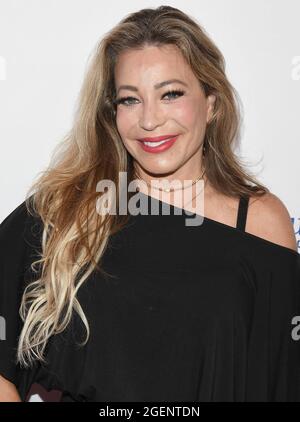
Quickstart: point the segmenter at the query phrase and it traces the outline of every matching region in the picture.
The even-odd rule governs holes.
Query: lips
[[[171,147],[176,141],[178,137],[179,136],[175,136],[170,138],[166,137],[166,138],[160,141],[155,141],[151,140],[148,144],[148,141],[140,141],[139,143],[142,149],[147,152],[154,153],[160,153],[165,151]]]
[[[173,138],[179,135],[177,134],[169,134],[171,135],[167,135],[155,137],[150,137],[142,138],[138,139],[138,141],[145,142],[157,142],[172,138]]]

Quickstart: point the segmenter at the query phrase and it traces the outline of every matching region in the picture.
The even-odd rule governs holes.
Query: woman
[[[234,89],[226,78],[223,55],[196,22],[179,10],[167,5],[154,9],[144,9],[125,18],[101,40],[88,70],[82,89],[74,124],[52,164],[33,186],[27,198],[1,223],[1,314],[7,322],[6,340],[1,342],[0,365],[2,400],[25,400],[32,382],[40,383],[48,390],[61,389],[63,401],[300,401],[300,349],[293,333],[296,315],[300,315],[299,287],[300,283],[299,255],[288,211],[281,201],[244,169],[232,148],[239,134],[240,117]],[[103,212],[107,203],[120,205],[125,190],[130,200],[137,194],[141,203],[158,205],[159,214],[145,213]],[[204,218],[200,224],[189,227],[183,214]],[[174,188],[152,186],[151,182],[172,182],[178,180]],[[104,191],[98,182],[109,180],[117,188]],[[139,193],[133,192],[131,182],[137,181]],[[169,204],[171,212],[165,215],[160,210]],[[127,176],[125,184],[120,183],[120,174]]]

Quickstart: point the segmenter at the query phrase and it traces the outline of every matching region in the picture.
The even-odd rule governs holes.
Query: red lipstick
[[[176,141],[179,135],[171,135],[171,137],[169,136],[164,136],[153,138],[143,138],[149,140],[139,140],[140,142],[141,147],[144,151],[152,153],[160,153],[170,148]],[[149,145],[152,144],[154,145]]]
[[[167,135],[155,137],[147,137],[138,139],[139,141],[148,142],[157,142],[170,138],[174,138],[174,137],[179,135],[175,134],[169,134],[171,135]]]

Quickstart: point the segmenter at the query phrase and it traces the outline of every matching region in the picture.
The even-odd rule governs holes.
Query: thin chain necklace
[[[206,180],[204,180],[204,184],[203,187],[200,192],[196,193],[192,198],[191,200],[184,204],[182,208],[185,209],[186,205],[190,204],[204,189],[206,184]],[[173,189],[175,188],[167,189],[154,187],[160,191],[168,193],[169,192],[172,190],[172,191],[186,188],[188,186],[185,186],[182,188]],[[205,174],[205,170],[204,170],[201,176],[200,176],[195,180],[192,183],[189,187],[193,186],[195,184],[201,179],[202,179],[204,174]],[[145,181],[148,187],[151,189],[152,187],[149,183],[142,179],[138,177],[141,180]]]
[[[170,193],[168,192],[182,189],[181,190],[192,186],[196,183],[201,179],[202,179],[204,174],[205,174],[205,168],[203,172],[197,179],[193,181],[191,185],[177,188],[172,188],[174,187],[168,188],[164,188],[152,186],[151,184],[146,181],[142,179],[139,179],[145,181],[148,187],[153,188],[153,187],[158,190],[163,192]]]

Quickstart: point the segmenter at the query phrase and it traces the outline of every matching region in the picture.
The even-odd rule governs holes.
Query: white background
[[[300,0],[200,0],[159,2],[155,1],[129,1],[125,2],[110,0],[108,10],[106,1],[93,0],[0,0],[0,140],[1,144],[0,165],[0,222],[24,199],[25,193],[40,171],[46,168],[53,149],[71,125],[75,104],[89,56],[97,41],[126,15],[142,8],[167,4],[178,8],[195,18],[202,25],[222,52],[226,60],[227,75],[241,97],[244,109],[244,122],[240,152],[247,161],[254,164],[250,168],[286,205],[294,222],[295,232],[298,237],[300,212],[299,183],[299,170],[300,68]],[[39,400],[39,396],[32,396],[32,400]]]

